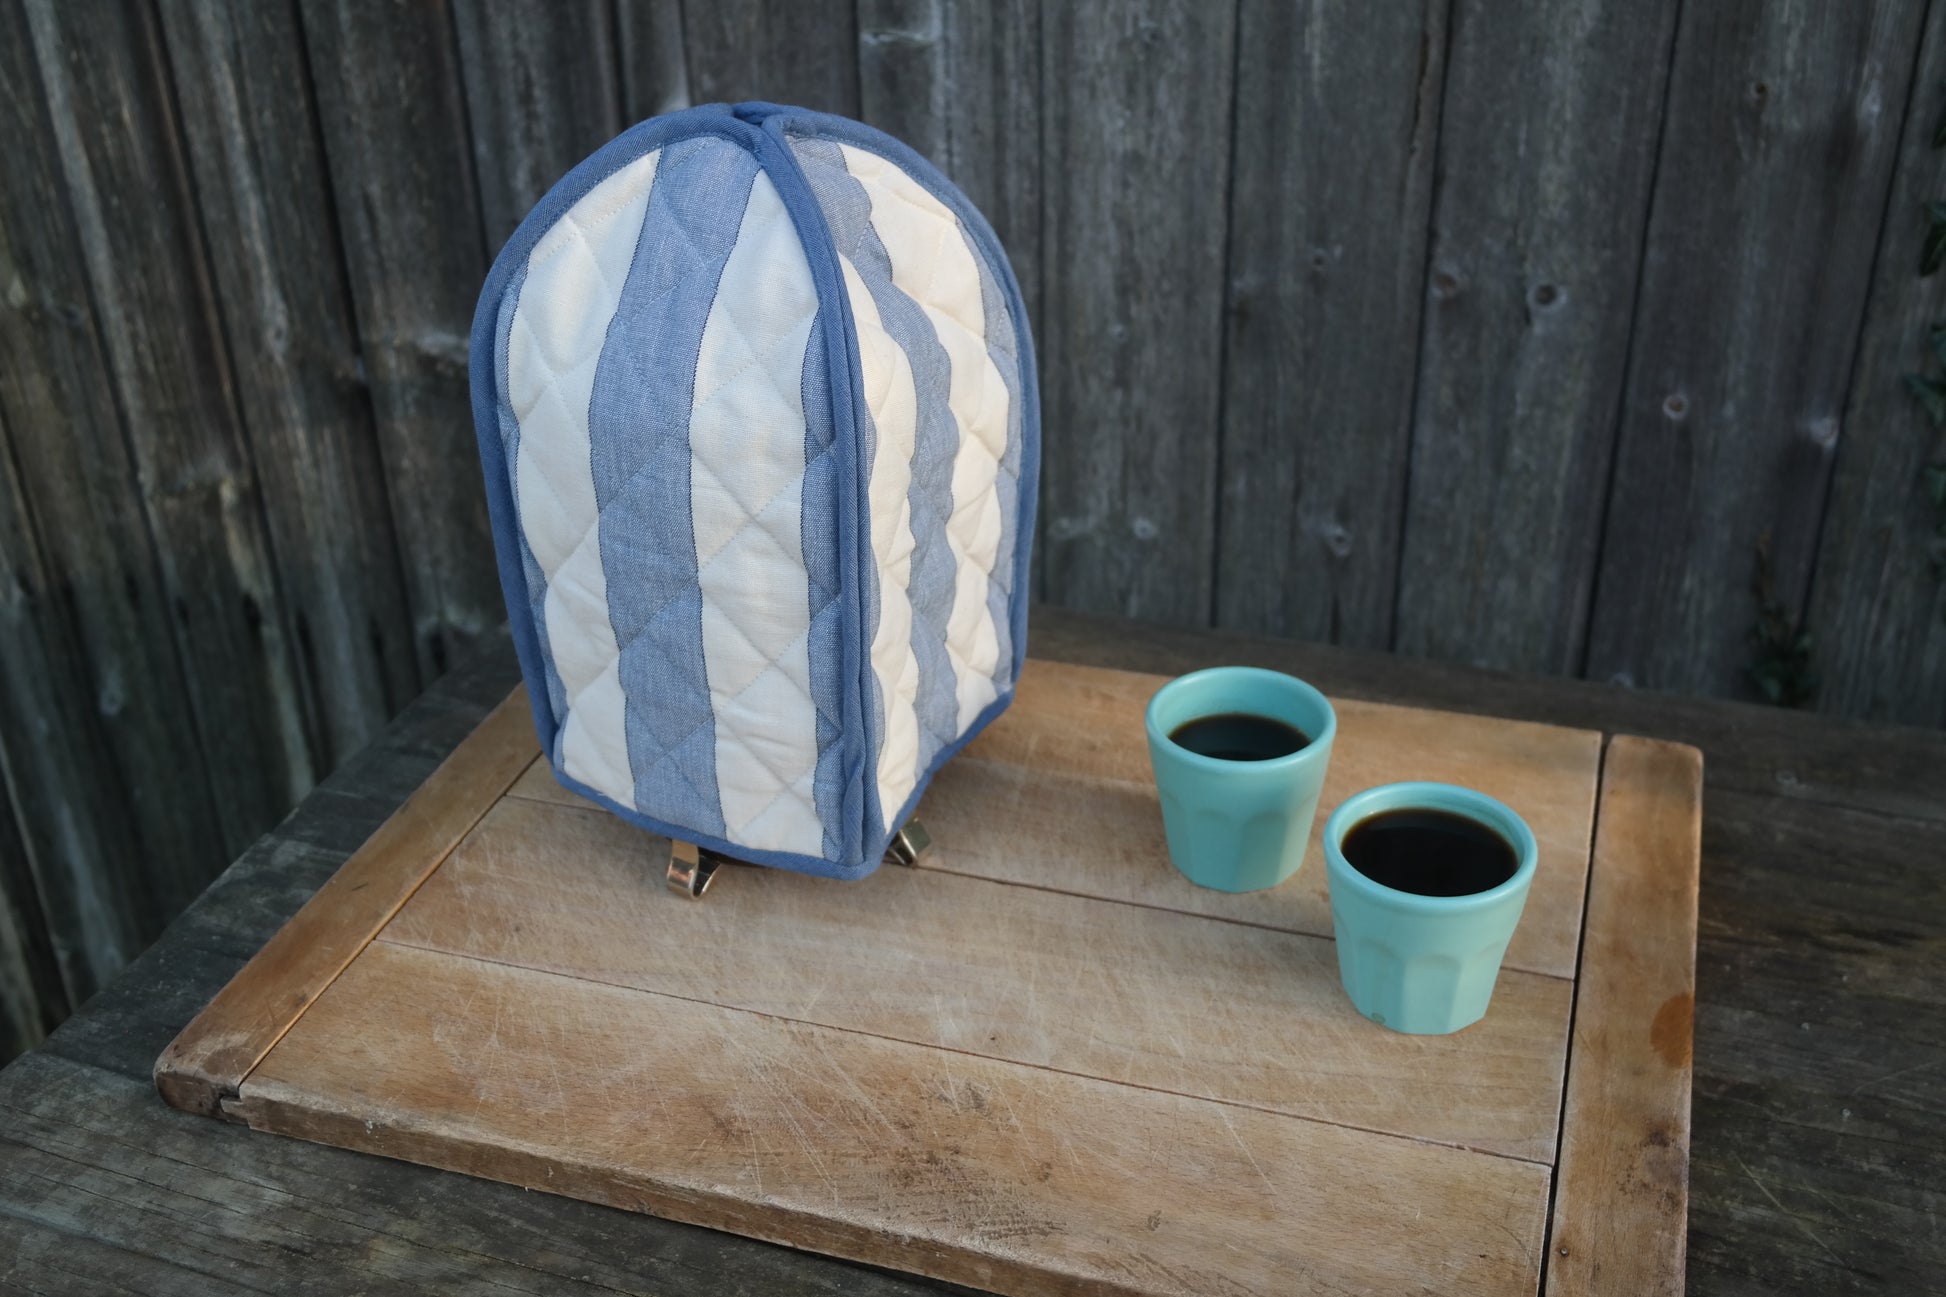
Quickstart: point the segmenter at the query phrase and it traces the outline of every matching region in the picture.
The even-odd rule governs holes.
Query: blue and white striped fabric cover
[[[1009,704],[1024,655],[1027,574],[1038,460],[1038,394],[1025,314],[1011,269],[987,222],[939,172],[897,141],[853,121],[765,104],[701,107],[636,125],[577,167],[537,205],[496,261],[475,316],[471,357],[473,400],[502,582],[543,748],[562,783],[635,823],[751,861],[842,878],[872,871],[939,766]]]

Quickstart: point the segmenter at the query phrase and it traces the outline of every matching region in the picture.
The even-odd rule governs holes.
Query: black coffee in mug
[[[1402,808],[1378,813],[1356,823],[1343,837],[1340,849],[1346,861],[1361,874],[1393,890],[1434,897],[1459,897],[1490,890],[1512,879],[1519,866],[1516,848],[1489,826],[1466,816],[1435,809]]]
[[[1253,713],[1233,712],[1196,718],[1179,725],[1169,736],[1173,743],[1199,755],[1230,761],[1261,761],[1290,755],[1308,746],[1311,739],[1297,728],[1277,719]]]

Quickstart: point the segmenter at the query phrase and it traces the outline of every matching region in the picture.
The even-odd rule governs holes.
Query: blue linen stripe
[[[790,144],[821,207],[838,252],[853,264],[878,308],[882,324],[906,356],[912,370],[918,409],[909,503],[915,548],[908,588],[913,610],[912,649],[920,667],[916,705],[919,733],[918,771],[928,772],[937,754],[959,737],[955,673],[945,644],[957,573],[946,529],[952,510],[952,472],[961,433],[949,405],[950,359],[924,309],[894,283],[889,255],[870,222],[871,202],[861,183],[848,172],[839,145],[824,139],[795,137]]]
[[[699,137],[664,148],[628,277],[602,351],[590,400],[590,441],[603,571],[626,576],[608,583],[608,602],[617,644],[636,810],[711,835],[725,831],[716,773],[716,736],[702,644],[702,599],[692,527],[689,428],[696,365],[702,334],[758,169],[751,153],[718,137]]]
[[[810,618],[807,642],[812,698],[816,713],[817,760],[814,777],[814,802],[824,833],[823,851],[828,858],[847,859],[860,850],[862,827],[862,785],[846,778],[843,724],[845,697],[842,588],[838,510],[833,505],[838,496],[839,457],[835,454],[831,384],[822,343],[822,318],[814,323],[808,338],[800,381],[806,428],[805,445],[806,470],[800,508],[801,551],[806,568]]]
[[[1014,592],[1015,546],[1018,542],[1018,506],[1023,438],[1023,406],[1017,336],[1001,288],[985,256],[964,229],[960,231],[979,273],[987,350],[1006,385],[1009,397],[1007,442],[994,483],[1003,527],[988,588],[987,603],[998,641],[998,659],[993,677],[998,693],[1006,696],[1015,682],[1011,608]]]

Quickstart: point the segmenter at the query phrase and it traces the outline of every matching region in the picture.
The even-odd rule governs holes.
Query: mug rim
[[[1454,915],[1490,907],[1528,889],[1538,865],[1538,843],[1525,819],[1500,800],[1468,787],[1436,781],[1403,781],[1366,788],[1342,800],[1327,820],[1321,836],[1327,863],[1327,879],[1335,887],[1342,878],[1371,898],[1398,909],[1433,915]],[[1434,897],[1390,887],[1363,874],[1342,854],[1341,841],[1357,823],[1385,811],[1416,808],[1460,814],[1509,839],[1517,854],[1517,869],[1506,881],[1487,890],[1453,897]],[[1426,799],[1429,793],[1461,806]]]
[[[1149,740],[1195,768],[1235,772],[1284,770],[1327,755],[1337,728],[1336,712],[1328,697],[1309,682],[1285,672],[1253,666],[1222,665],[1195,670],[1170,679],[1155,691],[1145,708],[1144,721]],[[1307,745],[1283,756],[1251,761],[1239,761],[1199,754],[1175,742],[1157,721],[1157,711],[1166,695],[1213,678],[1238,678],[1276,681],[1279,685],[1295,685],[1299,693],[1322,708],[1326,723],[1319,734],[1309,736]]]

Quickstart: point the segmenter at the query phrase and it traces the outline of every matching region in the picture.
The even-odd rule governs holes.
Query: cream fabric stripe
[[[999,639],[987,597],[1003,531],[999,498],[994,486],[1008,437],[1010,393],[987,348],[980,274],[954,213],[902,170],[874,153],[844,144],[845,165],[871,198],[871,225],[890,256],[894,284],[922,307],[950,361],[949,407],[960,433],[952,474],[953,510],[945,528],[956,571],[954,596],[945,639],[956,677],[958,727],[964,731],[998,695],[993,678],[999,665]]]
[[[747,847],[821,855],[824,831],[816,810],[817,719],[811,692],[809,654],[810,598],[801,542],[806,430],[800,376],[819,301],[806,257],[772,180],[757,174],[701,337],[690,420],[691,514],[702,599],[702,646],[714,718],[716,775],[727,837]]]
[[[508,336],[509,397],[522,431],[514,472],[514,492],[523,532],[548,582],[543,615],[568,706],[559,736],[559,759],[565,773],[626,806],[633,806],[634,791],[625,732],[624,704],[596,525],[598,517],[589,450],[589,401],[605,336],[624,289],[660,154],[658,150],[624,167],[589,191],[538,241],[529,257],[526,281]]]
[[[920,667],[911,647],[912,610],[908,594],[914,541],[910,515],[911,462],[916,444],[917,403],[910,363],[885,329],[872,295],[849,258],[839,257],[857,334],[865,399],[875,427],[876,442],[869,474],[870,535],[878,576],[878,619],[872,633],[870,660],[883,703],[883,730],[876,771],[881,811],[887,828],[917,784],[919,744],[916,704]]]

